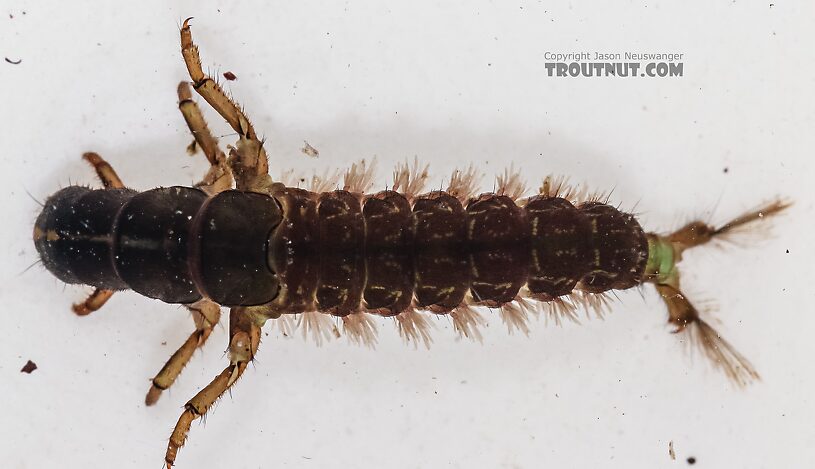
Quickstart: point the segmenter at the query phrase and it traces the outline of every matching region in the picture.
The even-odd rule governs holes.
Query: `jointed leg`
[[[196,329],[184,343],[171,357],[153,379],[151,387],[146,396],[145,403],[149,406],[155,404],[160,397],[162,392],[171,386],[189,361],[196,349],[203,346],[215,326],[219,323],[220,315],[220,306],[208,300],[201,300],[187,307],[192,314]]]
[[[181,30],[181,39],[182,53],[195,90],[217,111],[238,134],[240,138],[236,149],[231,149],[229,163],[233,171],[238,190],[271,190],[272,182],[268,174],[268,165],[267,156],[263,146],[249,120],[237,104],[229,98],[215,81],[204,73],[202,69],[198,48],[193,42],[188,19],[184,23]]]
[[[80,316],[85,316],[101,308],[110,298],[113,295],[114,291],[110,290],[96,288],[93,293],[88,296],[84,302],[75,304],[71,307],[74,313]]]
[[[173,466],[179,449],[184,445],[192,422],[203,416],[222,395],[238,380],[257,351],[259,345],[261,327],[265,319],[258,320],[251,308],[238,307],[230,309],[230,337],[229,352],[230,364],[208,385],[188,402],[170,437],[165,458],[167,469]]]
[[[123,188],[125,187],[121,180],[109,163],[96,153],[92,152],[83,153],[83,158],[93,166],[98,176],[106,189],[119,188]]]
[[[179,108],[193,136],[198,147],[203,151],[211,166],[203,180],[195,186],[212,195],[231,188],[233,183],[232,175],[227,163],[225,154],[220,150],[217,140],[212,136],[197,104],[193,101],[189,84],[182,81],[178,86]]]

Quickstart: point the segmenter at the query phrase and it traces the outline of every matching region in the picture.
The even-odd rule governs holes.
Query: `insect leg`
[[[114,292],[113,290],[102,289],[96,288],[94,292],[87,297],[85,301],[73,305],[72,309],[78,316],[85,316],[101,308],[110,298]]]
[[[179,100],[179,108],[189,128],[195,139],[195,143],[200,147],[210,164],[210,168],[203,180],[196,185],[208,194],[213,195],[231,188],[233,183],[232,175],[227,163],[226,157],[219,147],[217,141],[211,134],[198,106],[192,98],[190,86],[187,81],[179,83],[177,91]]]
[[[165,457],[167,468],[173,467],[178,451],[184,444],[193,421],[205,415],[215,402],[237,381],[254,357],[259,345],[261,328],[266,319],[254,314],[252,308],[237,307],[230,309],[230,337],[229,352],[230,364],[203,389],[187,403],[170,437]]]
[[[181,30],[181,39],[182,53],[195,90],[221,115],[240,137],[236,148],[230,149],[230,155],[229,164],[232,168],[238,190],[254,190],[258,191],[271,190],[272,181],[268,174],[268,159],[262,143],[247,117],[238,105],[226,95],[220,86],[210,77],[203,72],[198,48],[193,42],[188,18],[184,23]]]
[[[123,188],[125,187],[121,180],[109,163],[104,160],[101,156],[93,152],[87,152],[83,154],[83,158],[91,164],[106,189],[117,188]]]
[[[220,319],[220,307],[215,303],[205,299],[187,306],[192,314],[196,329],[184,343],[170,358],[154,378],[150,389],[145,399],[145,403],[149,406],[155,404],[160,397],[163,390],[167,389],[172,385],[191,358],[196,349],[203,346],[213,329]]]

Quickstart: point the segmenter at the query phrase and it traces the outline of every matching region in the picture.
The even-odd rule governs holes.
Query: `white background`
[[[622,293],[611,317],[558,328],[537,321],[530,337],[510,336],[494,316],[481,344],[457,340],[448,320],[439,318],[431,351],[403,346],[390,320],[381,320],[379,346],[373,352],[339,340],[322,347],[268,329],[255,367],[192,434],[178,461],[178,468],[492,467],[685,467],[691,455],[699,468],[814,467],[815,407],[812,220],[815,134],[814,5],[810,2],[653,2],[615,6],[582,2],[175,2],[76,2],[3,0],[0,10],[0,54],[22,64],[0,63],[0,120],[2,209],[0,287],[0,460],[5,468],[160,467],[167,438],[185,402],[225,366],[226,332],[220,327],[156,407],[144,408],[148,381],[192,329],[187,311],[128,293],[117,294],[102,311],[81,319],[68,309],[89,290],[61,284],[39,266],[22,273],[37,258],[30,235],[39,208],[26,192],[41,200],[68,183],[99,184],[79,155],[93,149],[108,159],[132,188],[194,183],[205,171],[204,157],[184,154],[190,137],[176,108],[175,85],[186,76],[178,45],[179,21],[190,15],[205,65],[217,73],[232,71],[239,79],[226,84],[267,138],[273,174],[287,167],[309,172],[346,166],[356,159],[378,156],[382,188],[394,163],[416,156],[431,163],[437,185],[455,168],[474,162],[486,175],[483,189],[492,189],[492,176],[513,162],[535,188],[546,173],[566,174],[597,189],[614,189],[612,201],[637,210],[646,230],[667,230],[697,215],[719,221],[781,194],[797,204],[775,223],[773,238],[741,247],[699,249],[681,263],[688,294],[699,303],[713,299],[723,334],[755,363],[764,380],[744,390],[737,389],[669,333],[664,309],[650,287]],[[684,78],[548,78],[543,53],[585,51],[684,52]],[[208,119],[218,135],[231,132],[209,109]],[[301,154],[304,139],[321,151],[316,160]],[[40,367],[31,375],[19,373],[28,358]],[[668,441],[674,441],[678,460],[668,457]]]

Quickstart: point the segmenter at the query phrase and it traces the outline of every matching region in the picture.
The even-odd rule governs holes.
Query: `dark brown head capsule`
[[[124,289],[129,287],[116,273],[112,263],[112,245],[111,232],[116,217],[120,209],[136,192],[128,189],[94,190],[79,186],[69,186],[59,191],[47,199],[34,227],[34,242],[43,265],[59,279],[70,284],[87,284],[113,290]]]

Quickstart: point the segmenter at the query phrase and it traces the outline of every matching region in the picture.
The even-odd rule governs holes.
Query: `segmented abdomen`
[[[271,267],[279,276],[282,289],[274,304],[281,313],[317,310],[343,316],[363,308],[390,317],[412,306],[440,313],[451,311],[466,301],[494,307],[512,301],[522,292],[545,301],[570,293],[576,288],[593,293],[639,285],[648,255],[647,238],[635,218],[603,203],[589,202],[576,207],[564,198],[539,196],[526,200],[522,207],[505,195],[486,194],[469,201],[466,206],[446,192],[433,192],[410,201],[403,195],[389,190],[363,197],[344,191],[317,194],[291,187],[275,195],[283,210],[283,221],[270,240]]]
[[[64,281],[112,289],[128,288],[169,303],[191,303],[205,296],[225,306],[268,304],[281,313],[321,311],[342,317],[362,309],[389,317],[412,307],[444,313],[466,302],[496,307],[525,295],[547,301],[572,292],[575,288],[594,293],[631,287],[640,284],[648,253],[646,237],[635,218],[601,202],[587,202],[576,207],[564,198],[536,196],[517,204],[511,197],[489,193],[468,201],[465,207],[456,197],[444,192],[433,192],[411,200],[393,190],[365,196],[344,191],[317,193],[287,187],[271,196],[230,190],[209,198],[198,189],[182,187],[161,188],[139,193],[127,189],[97,190],[71,186],[50,197],[35,226],[35,241],[45,266]]]

